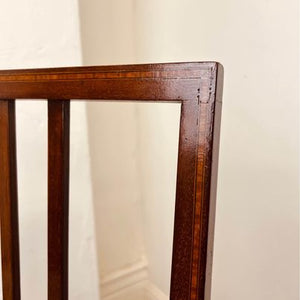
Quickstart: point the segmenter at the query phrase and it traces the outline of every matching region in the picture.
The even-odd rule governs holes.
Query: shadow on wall
[[[168,299],[170,278],[176,175],[180,104],[94,103],[87,103],[87,109],[95,215],[98,259],[100,278],[100,293],[103,299],[149,299],[153,300]],[[83,65],[131,64],[136,62],[134,29],[135,11],[134,1],[79,1],[80,10]]]
[[[89,141],[90,145],[97,245],[100,275],[100,292],[103,299],[157,299],[168,299],[170,279],[175,193],[176,171],[178,146],[179,120],[180,104],[157,104],[111,103],[88,103]],[[168,122],[168,114],[175,115],[173,122]]]
[[[298,93],[298,71],[294,63],[283,63],[283,58],[288,57],[290,61],[298,61],[298,26],[299,4],[297,0],[291,0],[287,6],[281,0],[267,1],[256,0],[196,1],[153,0],[149,1],[121,0],[104,1],[92,0],[80,0],[82,50],[84,64],[121,64],[125,63],[214,60],[222,62],[225,67],[225,82],[220,149],[219,174],[212,298],[225,300],[254,299],[298,299],[298,249],[299,192],[297,179],[298,165]],[[132,107],[125,113],[129,115],[125,127],[138,128],[137,138],[128,138],[133,142],[131,150],[127,147],[128,155],[137,147],[138,151],[125,166],[137,167],[135,173],[125,178],[132,182],[137,178],[140,183],[139,194],[131,198],[158,199],[164,204],[171,193],[171,184],[156,181],[154,166],[161,158],[156,151],[156,144],[149,138],[157,127],[153,120],[155,112]],[[100,183],[93,160],[99,155],[94,143],[97,132],[90,137],[95,208],[99,199],[96,191]],[[160,278],[158,273],[150,273],[151,277],[164,293],[168,292],[167,283]],[[98,113],[88,106],[89,131],[99,120]],[[172,178],[172,163],[161,166],[161,178]],[[169,125],[176,117],[176,113],[167,112],[165,116]],[[158,139],[164,141],[170,137],[157,131]],[[122,111],[111,108],[113,112],[123,120]],[[146,159],[151,152],[157,160]],[[147,255],[149,266],[151,260],[150,251]],[[143,158],[137,158],[142,152]],[[144,243],[146,251],[148,246]]]

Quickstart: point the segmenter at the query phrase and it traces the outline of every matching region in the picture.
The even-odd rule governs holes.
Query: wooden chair
[[[62,68],[0,71],[0,204],[3,294],[3,300],[17,300],[21,299],[20,290],[17,178],[15,116],[15,99],[44,99],[48,101],[48,300],[68,300],[68,217],[69,195],[69,154],[70,100],[108,100],[121,101],[126,100],[152,102],[181,102],[181,112],[175,214],[170,300],[197,300],[210,299],[210,289],[214,217],[219,131],[223,70],[220,64],[213,62],[201,62],[199,63],[181,63]]]

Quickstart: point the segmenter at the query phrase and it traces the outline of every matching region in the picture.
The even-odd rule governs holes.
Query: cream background
[[[225,82],[219,172],[214,269],[212,299],[232,300],[237,299],[298,299],[298,228],[299,206],[298,181],[298,101],[299,97],[298,82],[298,21],[299,13],[298,1],[292,0],[287,3],[279,0],[271,1],[266,0],[241,1],[233,0],[221,1],[157,1],[103,1],[80,1],[83,59],[85,64],[145,63],[152,62],[218,60],[225,66]],[[148,108],[137,107],[137,117],[139,130],[137,137],[141,144],[159,126],[153,115],[158,113]],[[160,158],[156,150],[157,142],[153,138],[143,154],[143,158],[139,157],[141,179],[155,177],[156,166],[152,164]],[[146,188],[141,184],[142,199],[160,194],[161,200],[171,199],[171,193],[166,192],[173,184],[165,185],[161,180]],[[165,118],[174,125],[169,132],[175,140],[176,128],[176,112],[169,111]],[[171,163],[165,162],[166,178],[173,169]],[[165,290],[166,284],[153,274],[155,280]],[[156,255],[156,264],[160,265],[159,256]],[[161,277],[167,278],[166,274],[159,273]],[[94,118],[89,114],[89,122]]]
[[[299,97],[298,80],[299,50],[298,46],[299,28],[298,1],[289,1],[288,5],[282,1],[245,1],[230,0],[226,1],[138,1],[137,20],[139,51],[138,62],[145,61],[216,60],[223,63],[225,70],[225,83],[220,155],[216,226],[215,252],[212,299],[232,300],[237,299],[298,299],[299,271],[298,261],[299,255],[298,225],[299,219],[298,161],[299,115],[298,105]]]

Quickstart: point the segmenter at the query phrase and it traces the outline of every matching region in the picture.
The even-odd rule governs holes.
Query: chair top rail
[[[203,79],[209,81],[213,70],[222,67],[219,63],[213,62],[191,62],[187,63],[171,63],[105,66],[34,69],[12,70],[6,70],[0,71],[0,99],[58,99],[65,100],[69,99],[76,100],[123,100],[180,101],[195,98],[195,94],[199,88],[199,80]]]

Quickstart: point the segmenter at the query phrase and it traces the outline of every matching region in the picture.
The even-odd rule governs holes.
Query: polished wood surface
[[[1,244],[2,266],[2,271],[3,299],[14,300],[20,300],[20,281],[19,258],[19,244],[18,221],[18,207],[17,184],[16,146],[15,115],[15,100],[0,100],[0,209],[1,231]]]
[[[206,300],[210,298],[210,290],[216,186],[217,166],[223,72],[222,66],[214,62],[196,62],[185,63],[84,67],[28,70],[14,70],[0,71],[0,99],[48,99],[49,117],[48,205],[49,209],[48,230],[49,235],[48,244],[48,300],[67,299],[68,282],[67,277],[68,225],[68,208],[69,100],[120,100],[166,102],[181,102],[181,111],[178,162],[172,266],[170,300]],[[11,180],[16,190],[16,181],[11,173],[6,172],[0,177],[2,183]],[[1,147],[1,157],[7,157],[8,153]],[[1,221],[6,218],[6,213],[1,213]],[[0,198],[6,197],[2,190]],[[13,284],[17,284],[17,279],[13,279]],[[9,296],[7,300],[16,299]],[[9,150],[10,156],[15,154]],[[5,124],[0,125],[5,128]]]
[[[69,204],[69,161],[70,119],[70,101],[66,100],[62,101],[58,100],[48,101],[48,299],[59,300],[68,299],[68,226]]]

